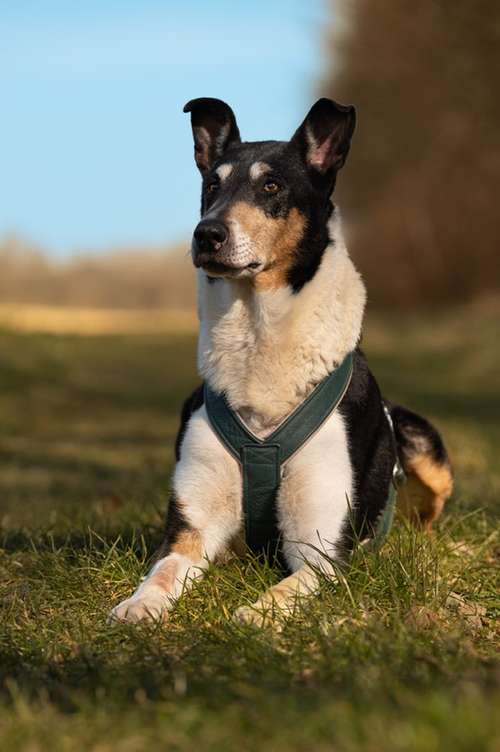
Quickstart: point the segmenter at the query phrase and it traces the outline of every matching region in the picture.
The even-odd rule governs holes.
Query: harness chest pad
[[[224,395],[214,392],[205,382],[204,397],[207,414],[212,428],[225,447],[239,463],[242,471],[242,491],[246,544],[255,553],[276,551],[279,541],[276,513],[276,499],[280,484],[283,465],[315,434],[340,403],[349,385],[353,370],[353,355],[349,352],[340,365],[332,371],[271,435],[262,440],[253,435],[230,407]]]

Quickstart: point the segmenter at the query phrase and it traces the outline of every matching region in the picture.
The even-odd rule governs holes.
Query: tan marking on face
[[[216,169],[216,173],[220,179],[221,182],[224,182],[231,174],[233,170],[233,165],[228,163],[224,163]]]
[[[232,208],[228,216],[229,227],[233,221],[250,240],[255,257],[265,264],[264,270],[253,278],[254,287],[260,291],[280,288],[287,284],[287,274],[293,262],[297,245],[303,237],[306,224],[306,219],[296,208],[292,208],[287,217],[270,218],[259,208],[244,202],[237,202]]]
[[[249,171],[249,175],[250,179],[255,181],[262,175],[270,171],[270,166],[263,162],[258,161],[253,163],[250,167]]]

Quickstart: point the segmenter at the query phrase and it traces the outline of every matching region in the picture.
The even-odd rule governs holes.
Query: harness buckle
[[[404,470],[398,458],[394,465],[392,475],[392,481],[393,485],[397,490],[401,486],[406,482],[406,475]]]

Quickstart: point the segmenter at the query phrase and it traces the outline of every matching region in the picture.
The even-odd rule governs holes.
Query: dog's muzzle
[[[235,244],[234,239],[231,239],[229,227],[219,220],[209,219],[199,221],[193,235],[192,254],[195,267],[202,268],[209,274],[227,276],[239,276],[245,273],[252,274],[261,269],[263,265],[254,256],[249,245]]]
[[[215,220],[202,220],[197,226],[194,232],[194,238],[199,249],[203,253],[212,254],[220,250],[227,241],[229,236],[229,230],[222,222]]]
[[[193,256],[193,260],[196,267],[205,267],[218,262],[217,255],[222,255],[221,252],[227,244],[229,236],[229,230],[221,221],[215,220],[201,220],[195,229],[193,237],[193,244],[192,248]]]

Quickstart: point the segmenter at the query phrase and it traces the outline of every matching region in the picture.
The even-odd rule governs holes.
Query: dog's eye
[[[219,186],[219,182],[215,180],[209,183],[208,182],[206,189],[207,193],[212,194],[216,192],[218,190]]]
[[[278,192],[280,188],[277,182],[276,182],[272,180],[267,180],[263,185],[263,190],[268,193],[273,194],[277,193]]]

